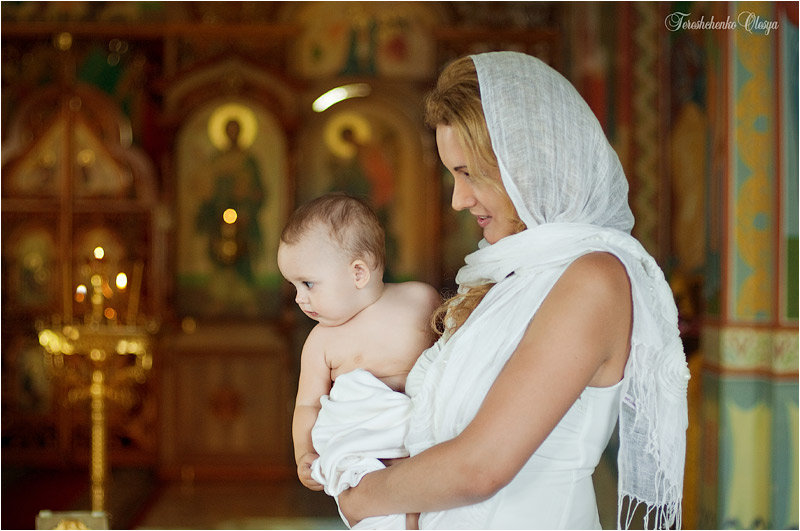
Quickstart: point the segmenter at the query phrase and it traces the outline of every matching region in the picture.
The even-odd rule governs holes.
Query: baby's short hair
[[[327,227],[329,233],[348,255],[352,260],[363,259],[372,267],[383,272],[385,265],[385,235],[384,230],[377,216],[370,206],[362,200],[340,192],[332,192],[319,197],[300,206],[290,216],[280,236],[281,243],[295,244],[310,230],[318,225]]]

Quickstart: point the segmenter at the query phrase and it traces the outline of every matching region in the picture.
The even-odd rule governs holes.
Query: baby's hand
[[[303,485],[313,491],[318,491],[323,490],[323,486],[311,477],[311,463],[319,457],[318,454],[309,452],[303,455],[299,460],[297,469],[298,477]]]

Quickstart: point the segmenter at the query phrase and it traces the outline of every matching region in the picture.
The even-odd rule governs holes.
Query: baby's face
[[[337,326],[346,322],[358,312],[359,308],[355,308],[357,289],[348,258],[323,229],[315,228],[302,237],[299,242],[292,244],[280,243],[277,260],[281,273],[296,289],[296,302],[304,313],[324,326]]]

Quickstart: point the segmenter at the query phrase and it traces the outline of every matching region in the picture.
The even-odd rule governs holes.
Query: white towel
[[[361,368],[337,377],[329,394],[320,399],[321,409],[312,431],[312,439],[315,449],[320,457],[312,463],[311,472],[313,478],[324,486],[325,492],[335,498],[345,490],[358,484],[363,476],[384,467],[380,459],[408,457],[408,453],[403,444],[407,431],[411,405],[410,399],[404,394],[393,390],[369,372]],[[355,525],[352,529],[406,529],[405,514],[366,518]],[[340,513],[344,523],[350,527],[345,517]]]

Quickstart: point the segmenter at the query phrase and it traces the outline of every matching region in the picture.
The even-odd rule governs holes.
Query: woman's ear
[[[364,287],[368,284],[371,277],[371,271],[367,264],[362,259],[358,259],[353,261],[350,266],[356,288],[360,289]]]

